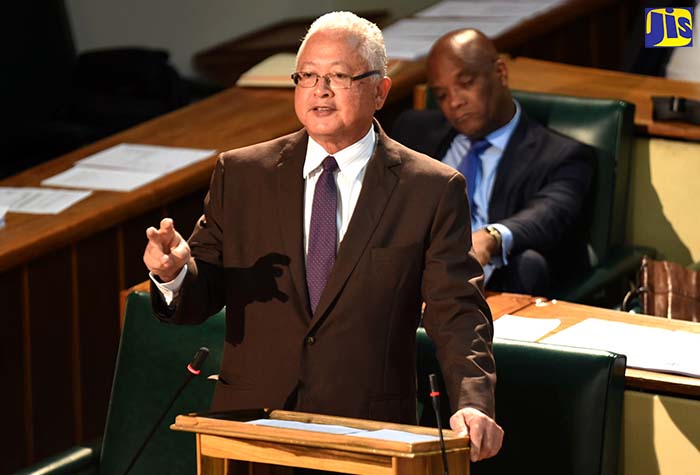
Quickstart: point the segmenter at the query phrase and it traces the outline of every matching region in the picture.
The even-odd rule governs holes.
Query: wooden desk
[[[621,461],[619,473],[624,475],[695,474],[700,464],[700,378],[627,368],[621,449]],[[641,315],[633,315],[623,312],[558,301],[538,300],[512,313],[523,317],[546,318],[558,318],[562,323],[551,335],[587,318],[596,318],[668,329],[700,333],[700,324]],[[505,297],[499,295],[488,298],[492,308],[503,308],[502,300],[512,301],[512,296]],[[494,319],[503,315],[494,313]]]
[[[444,473],[438,440],[412,443],[374,439],[277,427],[255,426],[241,422],[180,415],[170,429],[195,433],[197,438],[198,474],[227,473],[224,460],[237,460],[255,463],[235,473],[290,475],[292,471],[285,467],[298,467],[372,475],[435,475]],[[437,436],[437,429],[288,411],[275,410],[270,413],[269,419],[307,423],[338,425],[369,431],[391,429],[421,435]],[[465,475],[469,474],[468,451],[468,437],[458,437],[452,430],[444,430],[444,439],[450,473]],[[273,464],[282,466],[256,468],[256,464]]]
[[[544,338],[567,328],[587,318],[595,318],[673,330],[682,330],[700,334],[700,324],[644,315],[634,315],[623,312],[560,301],[549,301],[537,300],[523,307],[498,314],[494,311],[494,320],[508,312],[519,316],[539,318],[556,318],[561,320],[561,325]],[[700,378],[694,378],[685,376],[631,368],[626,369],[626,388],[633,390],[646,391],[700,399]],[[515,294],[502,294],[488,299],[493,311],[494,307],[499,309],[504,307],[504,300],[513,301]]]
[[[584,67],[520,57],[507,60],[510,88],[521,90],[588,97],[609,98],[621,99],[635,104],[635,123],[639,130],[647,135],[695,140],[700,140],[700,126],[676,121],[653,121],[651,96],[680,96],[692,99],[700,100],[700,82],[691,82]]]

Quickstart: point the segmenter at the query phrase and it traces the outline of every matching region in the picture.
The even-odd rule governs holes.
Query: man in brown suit
[[[188,243],[180,235],[169,218],[162,221],[159,229],[149,228],[144,260],[153,278],[154,307],[160,319],[177,323],[199,323],[226,305],[227,333],[221,371],[212,406],[216,410],[258,407],[270,407],[405,423],[416,423],[415,332],[421,320],[421,304],[425,302],[423,324],[435,342],[452,407],[451,428],[471,436],[473,461],[492,456],[501,448],[502,430],[494,421],[495,368],[491,349],[492,327],[490,312],[481,293],[469,281],[481,277],[481,267],[467,252],[471,245],[468,205],[463,177],[453,169],[401,145],[387,137],[372,115],[383,106],[392,82],[386,75],[386,53],[378,27],[350,13],[336,12],[320,17],[308,31],[297,56],[295,109],[304,129],[267,142],[220,154],[201,216]]]

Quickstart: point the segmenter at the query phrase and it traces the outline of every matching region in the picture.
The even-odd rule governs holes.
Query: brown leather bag
[[[698,322],[700,321],[700,271],[688,269],[677,263],[666,261],[660,261],[644,256],[639,273],[639,286],[631,292],[638,295],[642,313],[668,318]]]

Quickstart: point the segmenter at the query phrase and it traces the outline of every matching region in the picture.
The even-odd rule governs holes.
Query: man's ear
[[[508,87],[508,74],[507,67],[503,59],[499,57],[495,62],[495,71],[497,78],[498,76],[499,81],[503,87]]]
[[[375,90],[375,109],[380,110],[383,106],[388,95],[392,83],[391,79],[387,75],[378,81]]]

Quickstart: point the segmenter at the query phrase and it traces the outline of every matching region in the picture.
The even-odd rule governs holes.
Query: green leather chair
[[[195,440],[192,434],[172,431],[169,426],[178,414],[208,411],[215,383],[206,379],[208,375],[218,373],[225,333],[225,319],[222,311],[201,325],[191,326],[168,325],[157,320],[151,315],[150,296],[146,293],[134,292],[128,297],[103,441],[74,448],[23,470],[19,474],[53,475],[76,474],[122,475],[130,461],[161,414],[188,374],[186,367],[200,346],[208,346],[210,353],[199,375],[192,380],[179,397],[131,470],[130,475],[149,474],[190,475],[196,473],[196,457]]]
[[[549,128],[593,147],[596,153],[596,170],[592,185],[590,226],[586,237],[591,268],[586,274],[573,277],[553,290],[551,297],[569,301],[609,307],[620,303],[628,287],[628,281],[633,280],[644,253],[656,255],[652,249],[626,245],[625,236],[630,168],[633,152],[634,128],[634,104],[619,100],[576,97],[514,90],[513,95],[532,118]],[[425,103],[427,108],[437,108],[428,88],[425,94]],[[417,98],[424,94],[417,91]]]
[[[478,475],[519,473],[546,475],[617,475],[620,444],[626,357],[607,352],[544,344],[495,339],[494,352],[497,369],[496,404],[496,419],[505,432],[502,450],[494,457],[471,465],[471,474]],[[417,333],[417,375],[419,408],[421,425],[436,426],[429,395],[428,376],[431,372],[440,375],[440,368],[434,353],[433,343],[421,327]],[[449,427],[449,403],[444,396],[440,412],[444,427]]]

